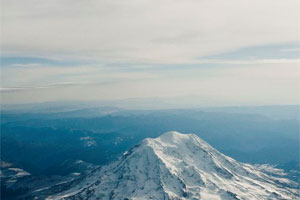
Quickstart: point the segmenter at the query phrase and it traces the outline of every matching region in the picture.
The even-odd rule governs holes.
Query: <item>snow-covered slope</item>
[[[299,198],[299,191],[297,183],[291,181],[281,177],[279,173],[277,176],[270,175],[271,172],[277,172],[277,170],[263,168],[246,164],[240,163],[231,158],[226,156],[219,152],[197,136],[192,134],[181,134],[177,132],[168,132],[155,139],[146,139],[134,147],[121,158],[117,161],[93,172],[84,180],[79,184],[62,193],[50,197],[47,199],[111,199],[122,200],[153,199],[157,200],[168,199],[254,199],[295,199]],[[268,169],[270,173],[264,173]]]

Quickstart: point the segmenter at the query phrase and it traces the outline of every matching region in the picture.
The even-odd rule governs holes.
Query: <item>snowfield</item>
[[[275,169],[269,166],[256,166],[240,163],[231,158],[226,156],[218,151],[194,134],[183,134],[176,132],[168,132],[155,139],[146,139],[127,152],[117,161],[109,165],[93,171],[83,180],[75,186],[70,188],[64,192],[48,197],[47,199],[93,199],[107,200],[111,199],[120,200],[146,200],[150,199],[157,200],[191,200],[202,199],[206,200],[223,199],[243,199],[247,200],[254,199],[299,199],[299,185],[295,182],[282,177],[283,172]]]

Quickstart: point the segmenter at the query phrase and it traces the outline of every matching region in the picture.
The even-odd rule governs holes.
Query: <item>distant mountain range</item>
[[[251,190],[252,186],[244,186],[248,189],[236,189],[232,182],[239,180],[245,185],[245,179],[233,179],[221,177],[222,171],[237,177],[245,176],[235,169],[243,168],[247,171],[250,165],[234,164],[240,166],[232,168],[225,166],[225,171],[222,164],[214,164],[215,160],[206,160],[197,164],[212,163],[212,168],[219,167],[221,171],[212,171],[213,175],[207,175],[207,171],[201,172],[202,168],[196,169],[195,165],[190,165],[190,159],[198,158],[189,154],[183,156],[183,163],[187,163],[186,171],[197,171],[197,181],[206,185],[200,184],[197,193],[187,189],[196,186],[187,179],[182,179],[183,175],[178,175],[180,166],[168,167],[163,159],[160,170],[159,174],[167,173],[180,178],[186,186],[182,188],[176,185],[175,199],[216,199],[220,198],[259,199],[289,199],[288,193],[293,200],[298,198],[300,179],[299,144],[299,105],[281,106],[200,108],[190,109],[132,110],[111,106],[92,104],[76,104],[47,103],[43,104],[21,105],[14,107],[1,107],[1,168],[0,172],[1,180],[1,199],[7,200],[59,198],[83,199],[96,197],[100,199],[119,199],[114,181],[119,181],[119,185],[128,184],[127,179],[113,178],[115,173],[121,174],[126,172],[125,168],[122,173],[112,167],[118,165],[121,170],[125,166],[119,162],[126,159],[134,164],[151,156],[145,153],[139,154],[138,149],[147,146],[144,139],[160,137],[161,133],[171,130],[176,130],[183,133],[195,133],[220,152],[235,159],[234,163],[248,163],[254,165],[249,168],[259,172],[255,173],[250,170],[249,174],[264,174],[265,180],[251,175],[251,181],[256,189]],[[173,191],[168,184],[178,179],[172,177],[169,182],[159,178],[154,182],[164,188],[158,190],[157,195],[164,194],[163,199],[169,199],[173,198],[168,191]],[[153,169],[153,163],[160,163],[161,156],[175,159],[173,155],[164,152],[158,156],[157,151],[153,146],[153,162],[148,161]],[[220,180],[214,176],[223,178],[230,189],[217,184],[212,180]],[[254,192],[261,183],[252,180],[263,181],[264,192]],[[134,199],[139,192],[124,193],[128,199]],[[217,196],[203,197],[206,190]],[[130,175],[122,174],[117,177],[137,177],[134,173]],[[105,191],[114,193],[105,193],[100,198],[97,191]],[[180,155],[182,143],[178,144],[176,151]],[[132,160],[131,154],[140,155],[139,159]],[[244,197],[247,193],[259,196]],[[140,147],[131,149],[135,144],[140,144]],[[145,199],[150,199],[147,192]],[[171,136],[167,141],[173,141]],[[145,195],[145,189],[140,193]],[[155,141],[160,139],[146,139]],[[147,167],[145,173],[151,169]],[[203,154],[195,152],[198,156]],[[175,172],[169,169],[176,169]],[[215,184],[215,188],[210,185]],[[269,185],[265,186],[266,181]]]
[[[216,104],[211,105],[206,103],[201,103],[204,98],[195,97],[191,97],[187,99],[193,99],[193,103],[181,103],[187,101],[182,98],[134,98],[117,100],[107,101],[91,101],[87,102],[73,101],[68,101],[46,102],[40,103],[18,104],[0,104],[0,110],[5,113],[47,113],[51,116],[74,116],[91,116],[109,114],[119,112],[125,110],[149,110],[157,110],[180,109],[185,109],[198,110],[210,112],[238,113],[257,114],[267,116],[274,119],[299,119],[299,115],[300,105],[272,105],[256,106],[258,105],[248,106],[244,105],[238,106],[224,106]],[[212,103],[210,99],[205,101]]]

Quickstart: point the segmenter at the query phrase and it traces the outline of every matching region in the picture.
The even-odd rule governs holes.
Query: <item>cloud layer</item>
[[[299,40],[299,0],[253,0],[249,1],[231,0],[224,1],[210,0],[203,0],[199,1],[193,0],[130,0],[126,1],[118,0],[111,1],[107,0],[54,0],[50,1],[30,0],[25,1],[11,0],[2,0],[3,11],[2,18],[2,38],[3,54],[8,55],[14,54],[23,55],[34,55],[58,57],[68,56],[77,58],[90,58],[108,61],[124,61],[153,63],[162,62],[167,63],[190,62],[200,57],[236,49],[241,47],[277,43],[282,43]]]
[[[299,102],[299,74],[300,50],[299,46],[300,22],[299,0],[251,0],[247,1],[235,0],[220,1],[216,0],[96,0],[28,0],[24,1],[12,0],[1,0],[2,14],[1,50],[2,54],[1,79],[1,98],[4,103],[17,103],[58,100],[93,100],[144,97],[199,96],[194,101],[201,99],[215,100],[223,105],[229,102],[239,104],[295,104]]]

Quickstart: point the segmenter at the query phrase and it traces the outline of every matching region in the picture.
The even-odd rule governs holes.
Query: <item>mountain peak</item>
[[[166,132],[160,135],[158,138],[164,138],[168,139],[169,137],[169,139],[176,138],[180,138],[185,139],[189,137],[189,135],[187,134],[183,134],[176,131],[168,131],[170,132]]]
[[[166,143],[174,143],[174,144],[183,142],[189,140],[191,140],[194,136],[198,137],[196,135],[190,134],[184,134],[174,131],[169,131],[171,132],[167,132],[161,135],[155,140],[159,140]]]
[[[152,143],[152,147],[155,147],[155,143],[157,145],[161,145],[167,147],[169,146],[179,148],[188,144],[192,145],[191,144],[199,146],[199,147],[212,148],[212,147],[199,137],[197,135],[193,134],[186,134],[180,133],[176,131],[171,131],[169,132],[163,133],[163,134],[156,138],[147,138],[144,140],[146,144],[150,145],[150,147]]]
[[[297,193],[297,184],[286,179],[271,176],[264,173],[254,166],[237,162],[233,159],[222,154],[197,136],[193,134],[183,134],[174,131],[163,134],[157,138],[151,139],[146,139],[139,145],[133,148],[119,160],[105,167],[98,171],[91,173],[82,183],[60,195],[48,199],[81,199],[136,199],[210,199],[294,199],[299,196]]]

